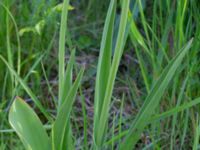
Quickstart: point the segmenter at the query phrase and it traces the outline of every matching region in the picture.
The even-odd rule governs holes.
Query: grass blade
[[[112,45],[112,41],[114,24],[116,9],[116,4],[115,0],[112,0],[109,7],[105,23],[101,45],[100,53],[97,70],[96,84],[95,87],[95,103],[94,126],[94,136],[96,140],[97,136],[96,134],[98,129],[97,127],[96,129],[99,120],[102,108],[102,105],[105,94],[106,87],[106,83],[107,83],[111,65],[111,61]]]
[[[107,123],[111,98],[114,85],[114,83],[119,65],[121,57],[123,52],[124,42],[126,41],[125,37],[125,33],[127,24],[128,16],[129,5],[130,1],[128,0],[124,1],[123,2],[122,7],[122,11],[120,24],[119,31],[118,35],[115,49],[112,63],[110,73],[109,75],[105,93],[105,96],[103,100],[103,104],[99,121],[97,127],[98,130],[96,131],[97,133],[96,140],[98,147],[101,147],[104,140],[105,140],[104,135],[104,134],[106,130],[106,123]],[[100,129],[102,130],[99,130]]]
[[[130,149],[131,150],[135,145],[139,139],[141,134],[143,131],[147,123],[148,118],[150,117],[159,103],[163,94],[172,78],[175,73],[175,72],[181,63],[184,57],[191,47],[192,41],[191,39],[184,48],[180,50],[176,56],[169,64],[162,73],[159,79],[154,86],[150,93],[147,97],[141,109],[136,118],[132,124],[129,130],[129,134],[126,137],[123,143],[120,148],[120,150],[124,150],[124,149],[128,150]]]
[[[59,51],[58,55],[59,65],[59,95],[58,99],[59,105],[61,104],[62,92],[63,85],[64,81],[65,67],[65,39],[66,33],[67,19],[69,3],[69,0],[64,0],[62,11],[61,22],[60,32],[59,43]]]
[[[195,99],[190,102],[188,102],[179,106],[176,106],[176,107],[169,110],[160,114],[159,114],[152,116],[148,121],[147,119],[147,124],[152,123],[150,122],[162,120],[168,117],[173,116],[173,115],[185,110],[189,110],[188,109],[197,105],[200,104],[200,98],[197,98]],[[107,145],[113,144],[111,143],[121,139],[123,137],[127,135],[128,135],[129,131],[130,130],[126,130],[124,131],[113,137],[113,138],[106,142],[106,146]]]
[[[50,115],[42,105],[40,101],[41,100],[38,100],[37,96],[34,94],[28,86],[18,75],[3,57],[0,55],[0,59],[5,63],[9,70],[20,84],[27,93],[29,95],[36,105],[48,120],[52,122],[52,119]]]
[[[75,60],[75,50],[73,50],[70,57],[67,67],[65,74],[64,84],[62,89],[61,89],[62,91],[61,104],[62,106],[63,102],[66,98],[66,96],[67,96],[72,85],[72,75],[73,67]]]
[[[69,92],[68,96],[66,98],[63,103],[63,104],[59,110],[58,114],[56,118],[56,120],[53,126],[52,133],[52,146],[53,150],[62,150],[64,149],[63,144],[64,146],[64,141],[65,133],[67,133],[63,131],[68,130],[66,127],[69,121],[70,115],[71,109],[72,111],[72,106],[75,100],[75,98],[79,85],[80,85],[84,70],[82,69],[79,73],[76,80],[73,85]]]
[[[14,17],[7,7],[1,2],[0,1],[0,5],[6,10],[7,14],[11,19],[14,25],[15,30],[16,34],[17,42],[18,45],[17,46],[18,53],[16,54],[18,54],[17,65],[17,71],[18,75],[20,75],[21,63],[21,44],[20,40],[19,36],[20,38],[19,34],[19,30],[16,22]]]

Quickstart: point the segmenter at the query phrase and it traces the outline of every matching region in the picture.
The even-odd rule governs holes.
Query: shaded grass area
[[[47,1],[34,1],[33,3],[21,1],[20,2],[5,0],[1,2],[0,17],[0,53],[6,60],[9,66],[15,70],[18,77],[23,80],[25,87],[1,60],[0,65],[1,69],[0,76],[0,145],[0,149],[24,149],[21,143],[8,122],[8,110],[16,96],[22,97],[35,111],[46,126],[50,124],[49,118],[55,118],[59,107],[59,101],[63,94],[56,91],[62,88],[62,71],[65,67],[65,62],[70,62],[70,55],[73,49],[76,48],[76,55],[74,67],[74,73],[70,80],[75,80],[79,69],[84,65],[85,71],[70,117],[75,149],[132,149],[134,144],[134,149],[199,149],[199,111],[198,107],[199,87],[199,40],[200,33],[199,24],[200,14],[198,1],[193,0],[173,1],[169,0],[163,1],[158,0],[148,1],[136,0],[130,2],[130,9],[128,13],[128,22],[126,31],[121,33],[126,37],[117,41],[117,36],[121,16],[124,12],[120,3],[108,10],[109,1],[103,1],[99,3],[95,0],[85,1],[74,1],[70,3],[75,9],[68,12],[68,27],[66,33],[66,40],[59,44],[66,48],[58,60],[59,34],[60,22],[61,10],[53,11],[59,2],[53,0]],[[114,74],[106,77],[104,75],[109,74],[111,69],[111,59],[115,60],[115,53],[120,46],[115,46],[121,42],[125,44],[123,55],[120,60],[121,51],[115,62],[120,62],[116,78],[114,83]],[[105,63],[102,68],[97,65],[100,61],[99,54],[107,48],[109,53],[101,60]],[[105,96],[107,90],[113,91],[108,83],[112,83],[114,85],[113,94]],[[111,31],[113,27],[113,34],[107,33],[105,28],[108,23]],[[106,21],[109,11],[116,14]],[[35,96],[27,92],[26,87],[30,88]],[[59,69],[57,65],[62,58],[62,64]],[[36,102],[38,98],[41,103],[41,109]],[[46,114],[50,117],[45,117],[42,108]],[[105,43],[99,45],[104,39]],[[170,66],[175,68],[170,70]],[[189,41],[193,38],[193,42]]]

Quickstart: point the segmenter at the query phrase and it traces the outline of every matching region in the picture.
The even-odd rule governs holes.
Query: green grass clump
[[[168,0],[164,1],[156,0],[151,1],[139,0],[127,0],[119,1],[115,0],[98,2],[94,0],[80,2],[65,0],[59,4],[55,0],[35,2],[31,5],[27,2],[20,1],[19,7],[15,10],[11,10],[17,3],[11,0],[3,0],[0,4],[1,8],[0,15],[4,24],[0,25],[0,51],[0,66],[2,70],[0,74],[0,122],[0,149],[4,150],[11,149],[54,150],[73,150],[77,149],[86,150],[92,149],[96,150],[113,149],[125,150],[140,149],[192,149],[197,150],[199,146],[199,111],[198,107],[200,102],[199,69],[199,38],[200,33],[199,24],[200,14],[198,2],[193,0],[173,1]],[[22,15],[21,19],[14,15],[13,11]],[[56,21],[61,17],[61,21]],[[99,30],[103,25],[103,30]]]

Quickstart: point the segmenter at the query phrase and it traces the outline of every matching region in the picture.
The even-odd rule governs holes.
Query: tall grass
[[[95,92],[95,109],[94,124],[94,128],[95,140],[97,147],[101,147],[103,143],[105,134],[107,129],[106,124],[108,120],[108,113],[112,94],[114,83],[116,76],[117,71],[122,54],[123,50],[123,43],[125,40],[125,31],[127,23],[127,18],[129,5],[129,1],[124,1],[122,5],[122,12],[119,30],[115,48],[114,53],[113,59],[111,62],[112,44],[112,39],[113,23],[115,15],[115,8],[116,3],[112,0],[111,2],[107,18],[105,25],[100,54],[98,67],[96,85]]]
[[[96,150],[111,149],[127,150],[138,149],[165,149],[166,147],[172,149],[198,149],[199,145],[199,110],[195,106],[200,103],[199,95],[200,97],[198,81],[199,61],[197,56],[199,47],[199,14],[197,2],[192,0],[174,1],[167,0],[165,1],[153,0],[151,6],[153,10],[151,13],[148,9],[149,2],[138,0],[133,1],[127,0],[122,1],[112,0],[110,1],[104,25],[101,41],[97,65],[95,69],[96,74],[93,99],[94,101],[94,112],[93,119],[89,120],[87,102],[84,93],[84,74],[85,68],[76,66],[76,56],[77,52],[75,43],[70,35],[70,30],[68,22],[74,18],[68,18],[68,13],[70,5],[70,0],[64,0],[61,8],[62,12],[59,30],[58,53],[58,60],[53,63],[58,62],[56,65],[58,69],[58,85],[57,96],[54,92],[49,81],[48,76],[51,71],[51,66],[44,66],[43,62],[47,61],[55,38],[57,34],[55,32],[45,53],[41,56],[37,55],[31,56],[25,60],[23,60],[24,51],[22,51],[21,44],[20,33],[38,34],[42,39],[42,24],[40,30],[36,31],[35,26],[39,27],[41,21],[47,23],[46,19],[38,17],[45,3],[44,0],[39,7],[34,9],[33,20],[37,20],[35,24],[31,27],[26,27],[19,31],[16,21],[9,9],[9,4],[0,3],[5,10],[6,44],[7,54],[1,53],[0,58],[8,70],[7,77],[12,86],[9,89],[13,91],[10,97],[14,97],[10,109],[8,119],[13,130],[0,130],[0,133],[9,133],[16,132],[20,139],[26,149],[39,150],[68,150],[83,149],[87,150],[92,149]],[[53,99],[53,104],[54,110],[50,112],[48,106],[43,103],[50,103],[49,98],[41,99],[36,91],[29,83],[28,78],[40,63],[49,92]],[[121,82],[127,86],[130,93],[123,93],[118,102],[119,104],[117,112],[110,112],[116,99],[115,84]],[[133,65],[129,66],[126,73],[121,75],[119,70],[120,62],[127,62],[123,58],[124,51],[134,57]],[[79,126],[77,122],[73,121],[75,114],[74,106],[76,99],[80,99],[83,125]],[[101,3],[99,7],[96,0],[90,0],[86,12],[86,21],[93,12],[92,6],[101,10],[107,1]],[[12,37],[10,22],[14,24],[15,35],[17,39],[17,58],[13,50]],[[40,114],[29,105],[19,95],[30,97]],[[26,75],[25,71],[30,57],[37,58]],[[3,121],[0,125],[5,127],[6,115],[1,114],[1,108],[5,107],[3,103],[0,106],[0,117]],[[6,149],[4,134],[1,135],[0,149]],[[34,41],[31,47],[31,55],[34,55],[33,46],[38,40],[34,34]],[[129,102],[131,105],[131,109],[134,113],[127,114]],[[70,56],[66,62],[66,54],[67,50]],[[187,142],[189,136],[193,138]],[[53,0],[49,3],[56,4]],[[136,73],[140,76],[135,78]],[[99,18],[99,15],[93,15]],[[6,80],[4,84],[6,89]],[[20,92],[23,90],[26,94]],[[127,76],[128,80],[124,81]],[[14,64],[18,64],[16,68]],[[8,90],[4,90],[4,94]],[[44,115],[45,119],[41,119]],[[23,71],[23,66],[26,66]],[[118,72],[120,76],[118,79]]]

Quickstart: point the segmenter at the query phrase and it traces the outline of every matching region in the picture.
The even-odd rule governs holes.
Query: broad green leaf
[[[14,101],[11,107],[9,114],[9,121],[11,125],[18,135],[23,143],[27,150],[49,150],[51,145],[50,142],[49,138],[40,120],[33,110],[32,111],[31,107],[26,104],[21,98],[17,97]]]
[[[135,120],[133,122],[129,130],[129,132],[124,141],[120,147],[120,150],[125,150],[123,149],[130,150],[135,146],[135,145],[140,138],[140,136],[148,122],[147,121],[153,113],[155,109],[158,105],[164,93],[167,88],[169,83],[173,77],[177,69],[180,65],[185,55],[186,55],[190,48],[192,43],[192,40],[190,40],[184,48],[180,50],[173,60],[169,63],[162,73],[160,77],[156,83],[147,97]]]
[[[72,109],[73,104],[75,100],[76,95],[79,85],[80,85],[84,70],[82,69],[79,73],[76,80],[72,86],[67,97],[66,98],[60,108],[58,114],[56,118],[56,120],[53,126],[52,133],[52,146],[53,150],[65,150],[66,148],[67,147],[63,147],[65,141],[64,140],[65,134],[66,132],[64,131],[69,129],[67,128],[66,128],[70,120],[69,121],[70,115],[70,113]]]

